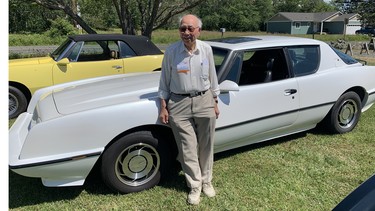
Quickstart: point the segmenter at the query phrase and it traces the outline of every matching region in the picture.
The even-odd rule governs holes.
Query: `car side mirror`
[[[57,62],[57,65],[65,66],[69,64],[70,62],[68,58],[65,58],[61,59],[61,60]]]
[[[231,91],[239,91],[239,87],[238,84],[234,82],[229,80],[226,80],[219,84],[220,91],[221,93],[225,93]]]

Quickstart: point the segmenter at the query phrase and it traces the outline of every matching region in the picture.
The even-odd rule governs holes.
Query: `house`
[[[267,32],[274,33],[301,34],[313,34],[317,33],[320,34],[324,33],[337,34],[355,34],[355,31],[361,28],[360,18],[359,14],[343,14],[340,12],[309,13],[308,13],[280,12],[267,21]]]

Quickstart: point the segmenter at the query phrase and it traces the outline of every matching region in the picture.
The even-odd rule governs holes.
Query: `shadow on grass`
[[[84,191],[90,194],[99,195],[104,195],[111,194],[116,195],[117,193],[108,188],[101,179],[100,172],[97,166],[95,166],[87,178],[83,186],[69,187],[44,187],[40,178],[32,178],[19,175],[9,170],[9,208],[12,209],[52,202],[75,199],[77,197]],[[178,190],[179,191],[186,191],[186,184],[184,176],[181,174],[181,170],[179,163],[175,162],[164,174],[158,186],[165,188]]]
[[[98,166],[96,165],[86,180],[84,186],[70,187],[53,187],[51,188],[43,186],[41,180],[38,178],[30,178],[21,176],[9,170],[9,208],[11,209],[51,202],[74,199],[80,195],[84,191],[90,194],[98,195],[117,194],[108,188],[101,179],[100,172]],[[164,174],[158,186],[169,189],[174,189],[178,191],[187,192],[188,190],[184,176],[181,170],[180,164],[176,161],[167,170]],[[215,154],[215,160],[224,159],[233,155],[256,149],[279,144],[286,142],[305,136],[307,132],[302,132],[297,134],[287,136],[259,143],[246,146]]]
[[[214,159],[215,161],[218,160],[224,159],[231,156],[245,152],[253,150],[260,148],[276,145],[291,141],[295,139],[297,139],[306,136],[307,132],[313,132],[311,131],[306,131],[302,132],[274,139],[262,142],[244,146],[242,147],[237,148],[215,154]]]
[[[12,209],[30,205],[35,205],[47,202],[52,202],[61,200],[72,199],[78,196],[82,191],[82,187],[77,187],[55,188],[50,188],[43,186],[41,180],[38,178],[31,178],[22,176],[15,173],[9,170],[9,208]]]

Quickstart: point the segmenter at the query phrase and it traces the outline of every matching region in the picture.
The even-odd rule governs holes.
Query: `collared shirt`
[[[194,92],[198,92],[207,90],[211,90],[214,96],[216,96],[220,93],[213,56],[212,47],[200,40],[196,40],[196,49],[191,53],[187,50],[182,41],[177,42],[168,47],[165,52],[162,64],[162,69],[158,93],[160,98],[168,100],[171,93],[182,94],[186,94]]]

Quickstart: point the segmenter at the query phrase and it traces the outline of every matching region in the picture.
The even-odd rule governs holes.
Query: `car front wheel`
[[[336,133],[345,133],[353,130],[359,121],[361,113],[361,102],[359,96],[354,92],[347,92],[340,97],[336,102],[332,108],[326,120],[326,124],[331,132]]]
[[[9,86],[9,107],[8,105],[9,110],[8,115],[9,113],[9,119],[15,118],[16,117],[20,114],[26,110],[27,106],[27,99],[25,95],[18,89],[12,86]]]
[[[122,193],[127,193],[136,192],[151,188],[159,183],[161,176],[161,166],[168,166],[168,161],[173,159],[167,156],[174,153],[167,153],[167,140],[158,140],[161,139],[156,137],[149,131],[141,131],[129,134],[119,139],[106,150],[102,156],[101,171],[102,177],[105,184],[114,191]]]

